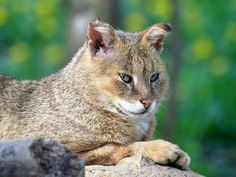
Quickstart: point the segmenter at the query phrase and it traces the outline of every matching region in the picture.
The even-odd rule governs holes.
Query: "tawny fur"
[[[64,144],[70,149],[78,154],[89,164],[102,164],[106,165],[115,164],[121,159],[127,156],[134,155],[138,153],[146,155],[158,163],[164,164],[173,163],[184,169],[188,168],[189,162],[189,158],[187,154],[171,143],[161,140],[145,142],[138,142],[149,139],[154,128],[154,112],[144,114],[137,116],[132,116],[114,111],[112,111],[114,107],[113,102],[119,98],[131,103],[143,99],[156,100],[158,106],[165,96],[168,80],[168,78],[165,67],[160,57],[164,37],[170,30],[169,25],[161,24],[155,25],[140,33],[127,33],[115,30],[109,25],[98,21],[90,24],[86,43],[78,52],[69,64],[63,69],[56,73],[37,81],[18,81],[5,76],[0,76],[0,140],[31,137],[49,137],[55,139]],[[137,82],[134,88],[130,89],[123,83],[117,79],[118,75],[122,71],[127,72],[137,78]],[[160,75],[159,83],[152,87],[148,81],[152,73],[158,71]]]

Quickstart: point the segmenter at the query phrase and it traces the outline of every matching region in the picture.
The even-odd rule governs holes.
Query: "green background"
[[[236,92],[236,0],[200,0],[196,1],[190,0],[175,0],[178,4],[179,16],[179,33],[178,33],[181,45],[181,60],[177,83],[175,108],[176,108],[173,124],[174,130],[170,131],[171,136],[167,136],[165,132],[170,130],[164,130],[165,124],[170,123],[165,121],[168,110],[168,103],[164,103],[161,107],[157,117],[159,127],[155,133],[154,137],[166,138],[179,145],[190,154],[192,159],[191,168],[195,171],[207,176],[214,176],[218,177],[227,176],[231,177],[236,176]],[[68,55],[65,50],[66,40],[65,32],[67,27],[68,16],[65,9],[65,2],[58,0],[0,0],[0,73],[9,75],[19,79],[38,79],[51,73],[62,67],[69,61]],[[116,2],[116,18],[120,20],[111,22],[114,26],[127,31],[138,31],[143,30],[147,27],[158,22],[170,22],[173,18],[173,0],[121,0]],[[162,57],[168,64],[171,61],[169,53],[170,40],[173,34],[168,37]],[[81,2],[78,0],[78,7]],[[177,42],[176,47],[180,44]]]

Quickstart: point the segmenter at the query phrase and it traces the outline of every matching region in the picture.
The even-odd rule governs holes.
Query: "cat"
[[[24,80],[20,81],[4,76],[0,76],[0,140],[31,137],[50,137],[60,142],[79,155],[81,159],[85,160],[86,164],[92,164],[113,165],[118,163],[124,157],[142,154],[150,158],[156,163],[166,165],[171,164],[185,170],[189,168],[190,161],[190,157],[176,145],[160,139],[151,141],[149,139],[155,126],[155,122],[154,115],[160,103],[165,97],[168,86],[168,77],[165,66],[160,57],[162,51],[164,39],[171,28],[170,24],[159,23],[152,26],[141,32],[133,33],[124,32],[116,30],[110,25],[99,21],[89,23],[86,42],[76,54],[70,63],[58,72],[49,76],[36,81]]]

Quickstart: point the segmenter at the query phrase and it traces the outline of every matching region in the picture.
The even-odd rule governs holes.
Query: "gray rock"
[[[23,140],[0,141],[0,177],[84,177],[84,162],[80,160],[76,154],[74,154],[68,150],[62,145],[50,139],[27,139]]]
[[[189,171],[183,171],[173,167],[165,166],[161,166],[154,163],[153,161],[146,157],[142,156],[134,156],[136,157],[132,157],[126,158],[122,160],[115,166],[102,166],[98,165],[86,166],[85,169],[85,177],[202,177],[202,176],[193,172]]]
[[[62,145],[50,139],[26,139],[24,140],[18,140],[4,141],[0,142],[0,177],[84,177],[84,163],[79,159],[77,155],[69,151]],[[183,171],[173,167],[165,166],[161,166],[156,164],[148,158],[143,156],[136,156],[122,159],[116,166],[103,166],[99,165],[87,166],[85,168],[85,177],[202,177],[202,176],[193,172],[189,171]]]

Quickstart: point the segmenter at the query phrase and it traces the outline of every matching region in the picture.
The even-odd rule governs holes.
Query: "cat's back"
[[[14,100],[15,95],[17,95],[16,89],[17,90],[18,90],[17,88],[19,87],[20,81],[15,80],[7,76],[0,75],[0,103],[1,109],[3,105],[4,106],[3,102],[4,103],[11,101],[9,100]]]
[[[4,102],[9,102],[15,100],[19,95],[21,93],[24,86],[24,85],[21,81],[13,79],[10,77],[2,75],[0,75],[0,101],[1,101],[0,105]],[[3,104],[2,106],[4,106]]]
[[[4,90],[4,89],[9,87],[11,82],[13,79],[10,78],[10,77],[2,75],[0,75],[0,94],[2,94]]]
[[[0,75],[0,116],[4,114],[15,114],[22,106],[26,101],[30,99],[32,92],[36,89],[37,83],[36,81],[22,81],[13,79],[7,76]]]

